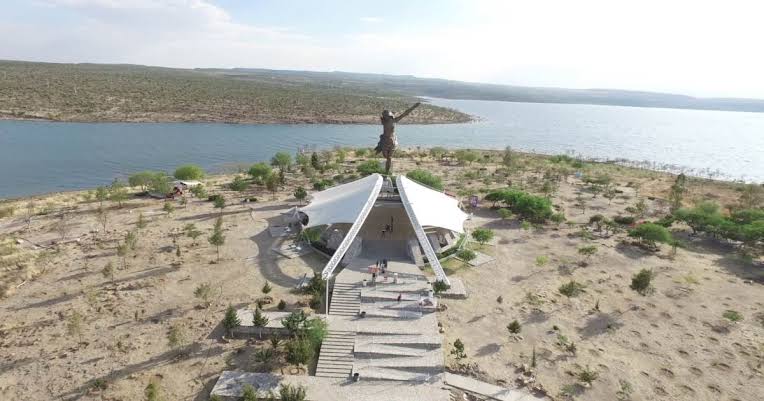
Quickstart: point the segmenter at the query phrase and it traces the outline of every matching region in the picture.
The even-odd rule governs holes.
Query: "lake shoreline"
[[[136,118],[114,119],[92,119],[78,118],[58,119],[46,117],[24,116],[19,116],[0,114],[0,121],[30,121],[64,123],[96,123],[115,124],[119,123],[132,124],[152,124],[173,123],[251,125],[316,125],[320,124],[331,125],[379,125],[378,117],[366,116],[353,118],[261,118],[232,120],[228,119],[162,118]],[[434,119],[408,118],[397,124],[403,125],[443,125],[471,123],[481,121],[478,116],[469,115],[469,118],[441,119]]]
[[[613,166],[631,171],[635,174],[642,173],[649,173],[674,177],[682,172],[663,170],[637,166],[635,161],[602,160],[577,156],[570,156],[584,163]],[[76,189],[45,192],[4,198],[0,196],[0,204],[12,202],[22,202],[34,199],[41,199],[59,196],[75,196],[95,190],[96,186]],[[710,184],[721,185],[733,185],[744,184],[736,180],[711,178],[685,174],[690,178]],[[539,159],[549,159],[558,155],[518,150],[512,150],[514,154],[525,157]],[[205,180],[220,180],[243,174],[231,171],[219,171],[206,174]],[[471,149],[477,153],[499,155],[504,151],[500,149],[482,148],[484,149]],[[400,148],[400,150],[409,153],[417,151],[428,151],[431,147],[422,147],[410,146]],[[365,147],[343,147],[349,150],[356,149],[361,149]],[[450,152],[458,151],[458,148],[444,148]],[[473,167],[477,167],[481,164],[476,162]],[[394,167],[396,158],[392,160]],[[331,149],[319,149],[319,151]],[[377,160],[383,160],[380,156]],[[753,183],[763,185],[764,183]]]

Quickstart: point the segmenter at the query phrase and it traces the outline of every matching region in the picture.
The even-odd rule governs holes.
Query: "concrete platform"
[[[523,390],[509,389],[490,384],[467,377],[459,375],[448,373],[444,373],[444,383],[450,386],[494,400],[503,401],[545,401],[544,397],[538,397],[528,393]]]
[[[435,383],[419,382],[409,383],[367,382],[362,380],[354,383],[346,379],[329,378],[310,376],[283,376],[266,373],[251,373],[235,371],[224,371],[219,378],[210,394],[219,396],[226,400],[240,400],[245,385],[249,384],[256,389],[259,397],[266,397],[269,391],[277,392],[279,387],[284,384],[289,384],[295,386],[304,386],[307,391],[306,401],[449,401],[450,391],[439,382]]]

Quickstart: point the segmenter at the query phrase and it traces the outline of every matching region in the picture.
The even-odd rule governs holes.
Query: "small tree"
[[[273,157],[271,161],[271,165],[278,167],[280,172],[280,176],[283,177],[291,165],[292,162],[291,155],[285,152],[277,152]],[[286,181],[282,180],[281,182],[282,184]]]
[[[294,197],[298,200],[300,205],[302,205],[303,200],[307,198],[307,191],[302,186],[298,186],[295,191],[294,193]]]
[[[101,272],[102,272],[103,276],[110,279],[112,283],[114,282],[115,270],[113,265],[112,262],[108,262],[104,267]]]
[[[147,225],[147,221],[146,221],[143,213],[141,212],[140,212],[137,219],[136,223],[136,227],[140,229],[142,229],[146,227]]]
[[[198,237],[202,235],[202,232],[197,229],[194,223],[189,223],[184,226],[184,231],[186,236],[190,238],[192,238],[193,243],[195,244]]]
[[[280,185],[280,180],[278,176],[272,175],[266,179],[266,187],[272,194],[272,198],[275,199],[277,193]]]
[[[225,237],[222,230],[222,217],[218,217],[215,224],[212,235],[208,238],[208,242],[212,245],[216,247],[217,260],[219,263],[220,257],[220,247],[225,244]]]
[[[683,174],[679,174],[670,189],[668,198],[670,203],[672,212],[678,210],[682,205],[684,194],[686,191],[686,176]]]
[[[222,324],[226,331],[227,335],[231,336],[233,329],[241,325],[241,322],[237,315],[236,311],[230,303],[226,310]]]
[[[161,401],[160,394],[160,387],[156,380],[152,379],[146,387],[144,392],[146,396],[147,401]]]
[[[267,294],[271,292],[272,288],[267,280],[262,288],[262,292],[265,294]]]
[[[281,320],[282,326],[289,332],[292,337],[294,337],[303,330],[307,321],[307,317],[302,310],[298,310],[289,314],[289,315]]]
[[[34,201],[30,201],[26,203],[25,214],[24,218],[26,225],[26,230],[29,230],[31,223],[33,217],[35,212],[36,207],[36,203]]]
[[[448,290],[450,287],[445,281],[439,280],[437,280],[433,283],[432,288],[433,286],[433,291],[436,295]]]
[[[195,197],[199,199],[203,199],[207,197],[207,191],[205,187],[203,185],[199,184],[192,187],[191,187],[190,191],[193,195]]]
[[[183,165],[177,168],[174,173],[174,177],[179,180],[198,180],[204,178],[205,174],[204,170],[200,167],[196,165],[190,164],[186,164],[188,165]]]
[[[289,363],[294,365],[307,364],[314,355],[314,350],[310,342],[307,338],[301,336],[293,338],[286,343],[286,361]]]
[[[456,339],[453,344],[453,347],[450,353],[452,355],[453,355],[457,362],[459,362],[467,357],[465,352],[465,348],[463,343],[460,339]]]
[[[213,204],[214,208],[219,209],[219,212],[222,216],[223,210],[226,206],[226,202],[225,198],[221,195],[217,195],[213,200]]]
[[[282,299],[283,300],[280,300],[277,306],[277,309],[280,311],[282,311],[286,309],[287,305],[286,301]]]
[[[71,336],[77,336],[80,344],[83,342],[84,319],[82,314],[75,310],[67,319],[67,334]]]
[[[109,192],[107,188],[103,186],[100,186],[96,188],[95,196],[97,200],[99,203],[99,207],[103,208],[103,203],[107,200],[109,199]]]
[[[168,214],[169,215],[175,211],[175,209],[171,202],[167,201],[165,201],[163,205],[163,206],[162,210]]]
[[[181,351],[187,345],[188,341],[188,337],[185,329],[182,324],[178,323],[174,323],[169,329],[167,334],[168,346],[176,351]]]
[[[310,159],[310,163],[312,167],[316,170],[322,170],[322,167],[319,158],[318,154],[314,151],[311,155]]]
[[[473,239],[474,239],[482,245],[484,245],[494,237],[493,230],[480,228],[473,231],[472,234]]]
[[[135,251],[137,247],[137,242],[138,240],[136,234],[131,231],[126,233],[125,240],[125,244],[129,250]]]
[[[262,328],[266,326],[269,322],[269,318],[263,314],[259,307],[255,309],[253,320],[253,326],[258,328],[258,337],[262,340]]]
[[[121,181],[115,179],[112,183],[109,188],[109,198],[112,202],[116,202],[119,208],[122,208],[123,204],[129,197],[127,189]]]
[[[212,296],[212,286],[208,283],[203,283],[198,285],[194,291],[194,296],[204,302],[205,308],[207,308],[211,305],[210,300]]]
[[[644,223],[629,231],[629,236],[640,239],[641,242],[652,248],[657,249],[657,243],[670,243],[673,239],[668,229],[660,225],[652,223]]]
[[[109,218],[107,210],[105,208],[99,207],[97,210],[97,217],[98,221],[100,224],[102,229],[102,233],[105,234],[106,232],[106,228],[108,224]]]
[[[116,249],[117,255],[118,256],[122,259],[122,268],[125,269],[127,268],[127,257],[129,248],[128,244],[124,243],[119,243],[121,244],[118,244]]]
[[[498,208],[498,213],[501,219],[504,220],[508,220],[513,218],[514,216],[512,212],[508,209],[504,208],[500,208],[499,210]]]
[[[630,288],[635,291],[644,296],[649,294],[652,290],[651,282],[654,275],[651,269],[642,269],[636,274],[632,278]]]
[[[61,241],[65,241],[71,229],[71,217],[68,213],[64,212],[59,216],[59,220],[55,224],[55,230],[59,235]]]
[[[510,334],[519,334],[521,330],[521,325],[518,320],[515,319],[507,325],[507,330],[508,330]]]

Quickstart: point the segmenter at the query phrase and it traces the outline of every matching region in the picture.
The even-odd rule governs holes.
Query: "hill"
[[[298,81],[274,80],[201,70],[176,69],[130,65],[64,64],[0,61],[0,118],[31,119],[45,119],[63,121],[196,122],[270,123],[377,123],[381,110],[388,109],[400,112],[418,100],[413,96],[371,87],[332,85],[306,80]],[[450,109],[425,104],[403,121],[409,123],[449,123],[470,121],[470,116]]]

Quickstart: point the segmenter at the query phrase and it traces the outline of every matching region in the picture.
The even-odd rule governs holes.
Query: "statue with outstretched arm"
[[[385,168],[386,174],[390,174],[392,156],[398,144],[397,138],[395,134],[395,124],[401,120],[409,114],[421,104],[419,101],[396,117],[393,113],[388,110],[384,110],[380,119],[383,126],[383,132],[375,149],[375,153],[381,153],[386,159],[386,164]]]

